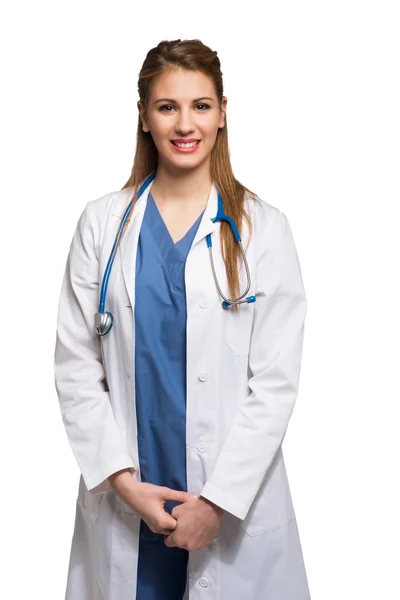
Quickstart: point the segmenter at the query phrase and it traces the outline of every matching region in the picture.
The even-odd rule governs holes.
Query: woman
[[[310,599],[299,537],[281,446],[297,395],[306,309],[306,299],[297,254],[288,220],[280,210],[258,198],[234,178],[229,158],[225,99],[218,55],[197,40],[161,42],[148,53],[139,76],[137,147],[131,177],[121,190],[89,202],[80,217],[70,248],[60,297],[55,355],[55,381],[67,435],[81,472],[66,596],[66,600],[170,600],[206,598],[213,600],[294,600]],[[109,276],[105,310],[113,315],[112,328],[107,332],[94,324],[103,277],[115,240],[117,249]],[[225,213],[237,224],[248,264],[251,285],[248,292],[246,266],[228,221],[214,221],[221,197]],[[243,303],[223,305],[212,269],[222,293],[231,301],[245,294]],[[133,206],[120,239],[116,238],[130,200]],[[211,237],[212,257],[207,245]]]

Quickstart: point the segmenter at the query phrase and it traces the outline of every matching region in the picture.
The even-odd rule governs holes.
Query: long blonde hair
[[[213,51],[199,40],[179,40],[162,41],[148,52],[139,74],[138,85],[139,98],[146,113],[150,85],[153,79],[172,68],[180,68],[193,71],[201,71],[213,80],[220,106],[223,94],[223,84],[219,58],[216,51]],[[242,218],[245,218],[249,228],[249,240],[252,233],[251,221],[244,207],[244,199],[246,191],[251,200],[257,201],[256,195],[243,185],[234,177],[230,160],[226,114],[225,116],[225,126],[219,129],[210,159],[210,176],[222,198],[225,213],[235,221],[240,235],[242,231]],[[136,200],[139,187],[150,173],[158,168],[158,152],[150,132],[143,132],[140,115],[138,115],[137,136],[137,143],[131,175],[121,190],[133,186],[134,190],[132,202]],[[229,298],[237,298],[240,294],[237,259],[241,255],[239,244],[235,241],[229,223],[222,221],[220,230],[222,255],[225,264],[229,293],[223,292]],[[237,312],[240,305],[231,305],[230,310]],[[130,215],[134,212],[132,207]]]

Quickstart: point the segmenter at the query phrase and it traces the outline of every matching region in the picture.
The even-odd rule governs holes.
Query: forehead
[[[216,99],[216,96],[212,79],[200,71],[192,71],[181,69],[171,69],[159,75],[152,83],[150,87],[150,99],[154,101],[162,97],[167,97],[179,101],[190,101],[194,98],[205,96],[209,96]]]

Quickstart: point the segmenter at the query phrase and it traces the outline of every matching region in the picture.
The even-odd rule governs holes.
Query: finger
[[[165,535],[164,538],[164,542],[167,547],[176,547],[176,544],[174,540],[174,534],[172,533],[169,535]]]
[[[177,505],[173,508],[170,514],[175,519],[177,519],[180,514],[185,510],[184,505],[185,507],[185,503]]]
[[[161,529],[167,533],[170,533],[176,529],[177,524],[177,520],[168,513],[165,511],[163,511],[163,514],[160,520],[159,525]]]
[[[172,534],[175,530],[176,529],[177,521],[176,522],[173,518],[172,520],[167,522],[163,517],[155,526],[154,532],[159,534],[168,535]]]
[[[170,529],[168,529],[162,528],[164,529],[160,529],[157,533],[162,534],[165,536],[173,535],[171,534],[174,533],[174,531]]]
[[[189,492],[175,490],[165,487],[164,490],[164,499],[167,501],[177,501],[183,503],[188,501],[193,498],[191,497],[194,495],[187,493]]]

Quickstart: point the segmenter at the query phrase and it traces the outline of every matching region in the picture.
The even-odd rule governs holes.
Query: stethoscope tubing
[[[226,308],[233,304],[252,303],[256,301],[256,296],[245,297],[251,286],[251,278],[248,263],[237,227],[233,219],[224,213],[222,198],[218,192],[218,209],[216,217],[211,221],[215,222],[224,220],[228,222],[232,230],[234,236],[239,245],[245,266],[247,279],[247,287],[243,294],[236,299],[229,299],[223,293],[219,285],[214,263],[213,258],[211,233],[206,236],[207,245],[209,250],[210,262],[215,283],[219,294],[223,298],[222,307]],[[107,289],[110,275],[116,252],[116,249],[131,211],[133,203],[132,199],[125,212],[112,248],[105,270],[101,287],[99,306],[99,310],[95,317],[95,328],[98,335],[102,336],[109,332],[113,324],[114,319],[110,312],[104,312]],[[156,175],[156,169],[148,176],[140,187],[137,196],[138,199]]]
[[[104,312],[106,294],[108,283],[109,278],[114,260],[117,246],[132,208],[133,200],[131,200],[125,212],[121,222],[120,227],[113,245],[103,278],[100,297],[99,308],[99,312],[102,313]],[[139,198],[148,185],[155,177],[157,171],[153,171],[146,179],[140,188],[137,197]]]

